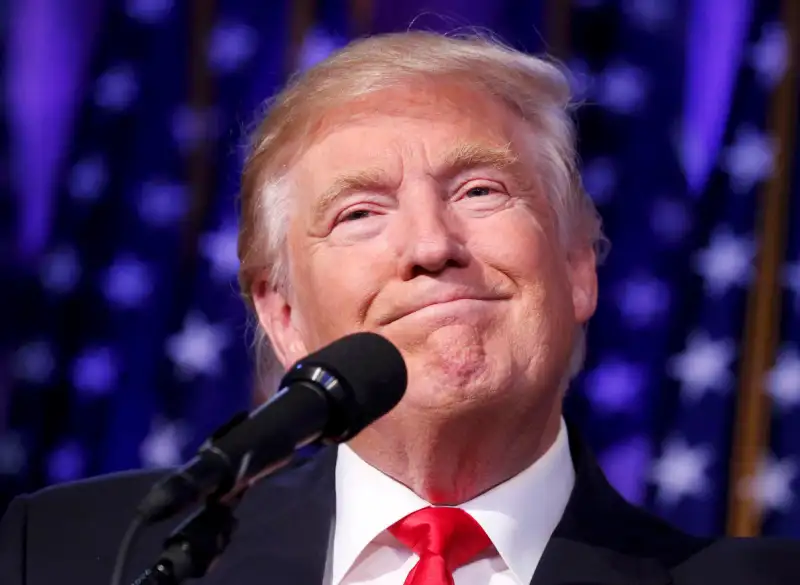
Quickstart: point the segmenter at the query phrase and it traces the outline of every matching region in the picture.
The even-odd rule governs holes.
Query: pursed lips
[[[474,294],[458,292],[437,295],[415,303],[411,305],[403,306],[402,309],[393,312],[385,318],[380,320],[380,325],[386,325],[412,314],[425,308],[461,300],[490,301],[494,301],[507,299],[507,296],[496,295]]]

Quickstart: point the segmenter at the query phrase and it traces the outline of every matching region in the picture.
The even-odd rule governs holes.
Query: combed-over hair
[[[267,104],[265,113],[252,134],[243,170],[238,251],[240,263],[239,280],[241,292],[249,308],[253,309],[252,288],[256,275],[267,269],[270,286],[285,290],[291,287],[285,243],[292,201],[287,175],[294,161],[309,144],[326,113],[376,92],[415,83],[454,79],[467,83],[500,100],[527,122],[535,136],[537,173],[553,208],[559,236],[565,245],[592,245],[602,260],[607,242],[602,233],[601,221],[592,201],[583,190],[578,169],[568,79],[558,66],[550,60],[519,52],[487,36],[474,34],[453,36],[421,31],[411,31],[369,37],[353,42],[308,70],[293,77],[282,91]],[[262,375],[268,367],[270,352],[264,331],[256,324],[256,363]],[[585,350],[585,333],[582,328],[577,337],[569,373],[570,378],[581,369]]]

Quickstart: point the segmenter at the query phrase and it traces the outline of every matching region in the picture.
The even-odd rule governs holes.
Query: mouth
[[[392,315],[391,317],[385,320],[382,324],[387,325],[407,317],[418,316],[433,316],[450,317],[463,316],[473,311],[482,309],[487,303],[499,301],[504,299],[496,297],[490,297],[462,296],[429,302],[411,307]]]

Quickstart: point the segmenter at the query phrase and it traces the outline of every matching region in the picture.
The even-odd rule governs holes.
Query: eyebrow
[[[452,150],[444,157],[442,166],[445,176],[451,178],[466,170],[479,167],[489,167],[501,170],[516,166],[520,162],[518,157],[513,151],[510,144],[500,147],[483,145],[478,143],[464,143]]]
[[[465,143],[459,145],[444,156],[435,173],[438,178],[447,180],[455,178],[461,173],[474,168],[488,167],[500,170],[511,170],[516,181],[522,181],[522,173],[519,167],[520,159],[512,150],[510,144],[501,147],[489,146],[477,143]],[[335,178],[331,184],[316,200],[314,204],[313,217],[314,223],[322,221],[339,200],[354,192],[363,191],[389,191],[391,180],[383,169],[377,168],[367,168],[343,174]]]
[[[333,182],[315,201],[313,215],[315,224],[323,220],[333,206],[342,198],[354,192],[367,190],[374,191],[386,191],[389,179],[386,173],[379,168],[369,168],[338,176]]]

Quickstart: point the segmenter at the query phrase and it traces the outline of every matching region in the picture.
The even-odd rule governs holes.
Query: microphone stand
[[[233,512],[244,491],[243,489],[232,501],[227,502],[218,497],[211,496],[202,508],[188,518],[174,530],[164,543],[164,550],[154,565],[145,571],[131,585],[177,585],[190,578],[199,578],[205,575],[211,565],[227,548],[237,524]]]
[[[237,483],[228,492],[229,486],[225,486],[208,497],[203,507],[189,517],[174,530],[164,543],[164,550],[156,562],[135,580],[131,585],[179,585],[187,579],[203,577],[217,558],[225,551],[237,526],[237,521],[234,515],[235,508],[250,488],[260,480],[288,464],[293,457],[288,457],[263,468],[258,474]],[[249,465],[254,464],[256,469],[262,466],[258,461],[258,456],[247,455],[241,465],[241,475]]]
[[[234,510],[245,494],[255,483],[291,462],[291,456],[264,467],[257,454],[248,454],[240,463],[240,477],[246,477],[246,469],[251,465],[256,469],[264,468],[253,476],[239,481],[232,486],[228,483],[206,498],[205,504],[176,528],[164,542],[164,550],[155,563],[135,580],[131,585],[179,585],[188,578],[196,579],[205,575],[213,563],[226,549],[237,526]],[[130,542],[120,546],[125,553],[117,562],[120,575],[111,581],[115,585],[121,583],[121,574],[125,566],[124,560],[141,523],[135,523],[129,529]]]

